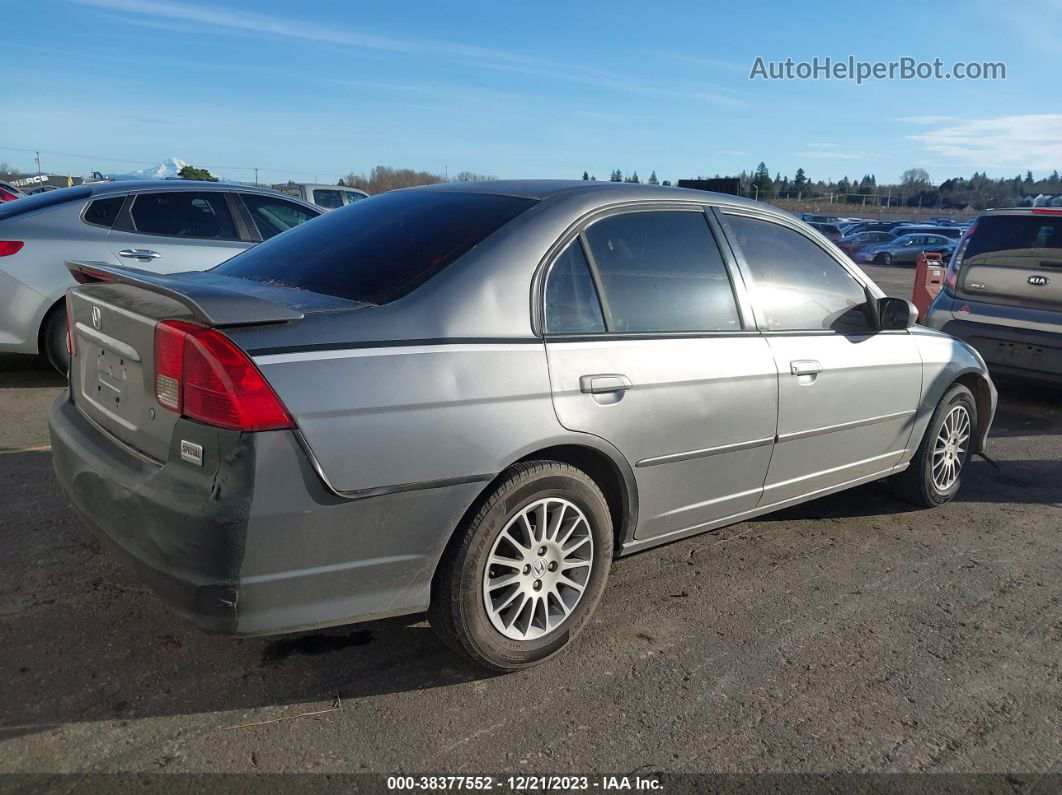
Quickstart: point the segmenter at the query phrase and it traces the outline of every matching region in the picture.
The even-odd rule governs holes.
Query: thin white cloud
[[[171,21],[182,27],[190,24],[210,26],[215,32],[248,33],[392,53],[428,55],[497,70],[509,71],[631,93],[697,100],[725,107],[744,106],[744,100],[723,93],[694,89],[683,91],[599,69],[548,62],[519,53],[443,40],[401,38],[364,33],[337,26],[315,24],[293,18],[162,0],[69,0],[75,4],[127,15],[130,22],[156,25],[161,20]]]
[[[806,144],[809,148],[822,149],[831,149],[836,148],[837,144],[830,142],[814,142]]]
[[[943,115],[927,115],[923,116],[898,117],[895,121],[906,123],[928,125],[951,121],[954,117]]]
[[[957,164],[970,165],[980,169],[1014,166],[1024,169],[1055,169],[1062,160],[1062,114],[1032,114],[971,120],[906,137],[918,142],[928,151]]]
[[[861,160],[880,157],[880,155],[871,153],[843,152],[835,151],[810,150],[806,151],[796,152],[795,155],[799,157],[814,159],[857,160]]]

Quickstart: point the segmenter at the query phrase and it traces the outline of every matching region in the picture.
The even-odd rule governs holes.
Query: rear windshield
[[[92,194],[91,189],[81,186],[43,192],[30,196],[25,196],[10,202],[0,204],[0,219],[12,217],[44,208],[61,205],[67,202],[86,198]]]
[[[275,237],[221,264],[213,271],[223,275],[276,284],[373,304],[386,304],[405,295],[443,269],[536,201],[530,199],[500,195],[426,191],[398,191],[379,195],[333,211]]]
[[[1062,216],[1040,215],[989,215],[979,219],[970,237],[965,254],[966,259],[990,252],[1042,249],[1062,249]]]

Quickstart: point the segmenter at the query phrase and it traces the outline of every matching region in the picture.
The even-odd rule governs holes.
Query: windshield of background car
[[[323,215],[312,223],[299,226],[238,255],[213,270],[218,274],[297,288],[371,304],[385,304],[402,297],[448,266],[507,222],[536,203],[533,199],[501,195],[438,191],[397,191],[378,195]]]

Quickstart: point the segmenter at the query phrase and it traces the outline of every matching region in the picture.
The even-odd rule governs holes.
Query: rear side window
[[[365,195],[354,191],[346,191],[344,194],[345,203],[348,205],[353,204],[358,201],[359,201],[369,197]]]
[[[1039,249],[1056,249],[1049,256],[1056,257],[1061,256],[1057,249],[1062,249],[1062,216],[1042,215],[989,215],[978,219],[967,243],[964,258],[969,259],[985,253],[1004,252],[1011,254],[1029,253]]]
[[[103,199],[100,199],[90,202],[83,215],[83,220],[87,223],[103,227],[109,228],[113,225],[124,202],[125,198],[120,196]]]
[[[831,329],[842,332],[859,332],[870,328],[869,319],[864,309],[867,299],[862,286],[835,260],[810,239],[787,227],[769,221],[728,214],[727,221],[743,254],[753,278],[753,297],[765,315],[769,330],[816,330]]]
[[[229,240],[239,240],[224,192],[205,192],[175,191],[170,193],[151,193],[137,195],[131,211],[136,232],[186,238]]]
[[[671,332],[737,330],[741,328],[732,288],[726,268],[703,212],[664,211],[631,213],[607,218],[590,226],[585,233],[600,279],[610,319],[610,332]]]
[[[456,192],[413,190],[386,193],[321,216],[315,223],[299,226],[234,257],[216,268],[216,273],[307,290],[371,304],[384,304],[402,297],[439,272],[527,208],[535,204],[535,200],[520,197]]]
[[[326,209],[335,209],[344,206],[343,192],[332,189],[317,189],[313,191],[314,203]]]
[[[574,240],[557,259],[551,269],[546,289],[546,330],[551,333],[578,333],[605,332],[605,326],[600,302],[591,275],[588,263],[579,240]]]
[[[285,231],[318,216],[320,212],[315,212],[297,204],[277,198],[252,194],[241,194],[245,204],[263,240],[267,240],[277,234]]]

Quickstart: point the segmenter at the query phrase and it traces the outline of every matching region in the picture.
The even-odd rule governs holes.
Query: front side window
[[[810,239],[787,227],[769,221],[736,215],[727,215],[727,222],[744,256],[753,280],[752,292],[755,300],[764,313],[769,330],[834,330],[844,332],[860,332],[871,328],[865,308],[867,298],[862,286],[835,260]]]
[[[277,198],[252,194],[241,194],[246,206],[263,240],[267,240],[277,234],[317,217],[318,213],[312,211],[303,206]]]
[[[225,240],[235,240],[239,239],[224,193],[215,192],[172,191],[174,192],[150,193],[137,195],[131,211],[136,232],[174,237]]]
[[[315,189],[313,192],[313,199],[314,203],[327,209],[335,209],[344,206],[343,192],[333,189]]]
[[[728,273],[703,212],[653,211],[612,216],[591,225],[585,232],[600,280],[610,317],[610,332],[677,332],[739,330],[741,326]]]
[[[605,325],[598,295],[592,279],[588,263],[579,240],[574,240],[557,259],[550,271],[546,289],[546,331],[552,333],[582,333],[605,332]]]

